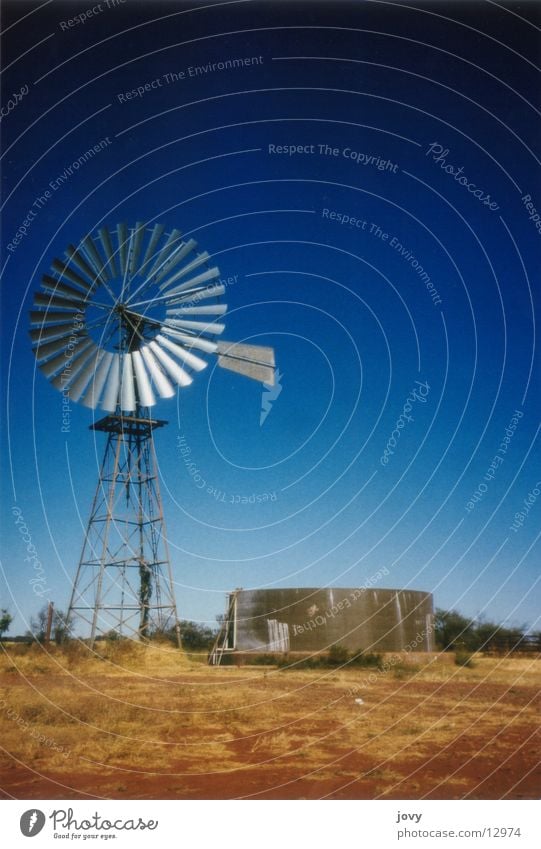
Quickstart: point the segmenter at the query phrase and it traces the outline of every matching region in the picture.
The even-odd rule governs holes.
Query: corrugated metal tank
[[[434,651],[433,602],[431,593],[407,590],[354,588],[285,588],[283,589],[239,590],[230,597],[233,622],[229,632],[229,648],[242,652],[315,652],[327,650],[331,645],[338,644],[352,651]]]

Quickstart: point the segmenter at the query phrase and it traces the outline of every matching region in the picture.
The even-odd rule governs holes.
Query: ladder
[[[231,650],[235,648],[234,640],[235,630],[236,600],[239,590],[236,590],[228,595],[229,597],[226,612],[223,618],[219,632],[209,655],[208,661],[209,665],[218,666],[221,664],[225,650]]]

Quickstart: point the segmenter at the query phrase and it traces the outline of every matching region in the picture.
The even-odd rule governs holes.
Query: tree
[[[11,624],[13,618],[6,609],[0,609],[0,639],[2,639],[4,633],[8,631]]]
[[[439,646],[445,651],[455,650],[457,648],[474,648],[475,639],[474,628],[474,622],[456,611],[447,611],[440,609],[436,609],[434,621],[436,641]]]
[[[55,642],[60,643],[69,635],[71,628],[71,622],[67,620],[67,615],[61,610],[54,609],[51,631],[51,637]],[[31,618],[30,623],[30,635],[39,642],[43,642],[46,638],[48,615],[48,605],[44,605],[38,612],[36,616]]]
[[[192,651],[211,649],[216,639],[216,630],[204,625],[191,621],[181,621],[180,625],[182,645],[184,649]]]

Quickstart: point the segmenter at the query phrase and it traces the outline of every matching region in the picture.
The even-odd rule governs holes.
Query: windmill
[[[104,227],[67,247],[64,259],[53,259],[50,274],[43,274],[41,290],[34,295],[30,335],[40,371],[70,400],[107,413],[89,427],[106,435],[105,449],[68,608],[68,620],[90,631],[90,643],[107,631],[144,640],[154,633],[175,629],[180,646],[179,627],[154,444],[154,431],[168,423],[149,414],[157,400],[170,398],[193,382],[193,376],[208,366],[208,357],[216,357],[219,366],[269,385],[274,384],[274,352],[272,348],[218,340],[225,328],[222,320],[228,308],[221,300],[226,290],[207,251],[197,252],[197,242],[174,229],[168,233],[163,225],[138,222],[133,227],[121,222],[113,229]]]

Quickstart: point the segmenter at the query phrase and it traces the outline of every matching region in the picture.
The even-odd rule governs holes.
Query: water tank
[[[428,592],[394,589],[350,588],[283,588],[276,589],[238,590],[230,596],[228,607],[227,650],[242,652],[316,652],[328,650],[330,646],[338,644],[352,651],[392,652],[397,651],[434,651],[433,610],[433,596]]]

